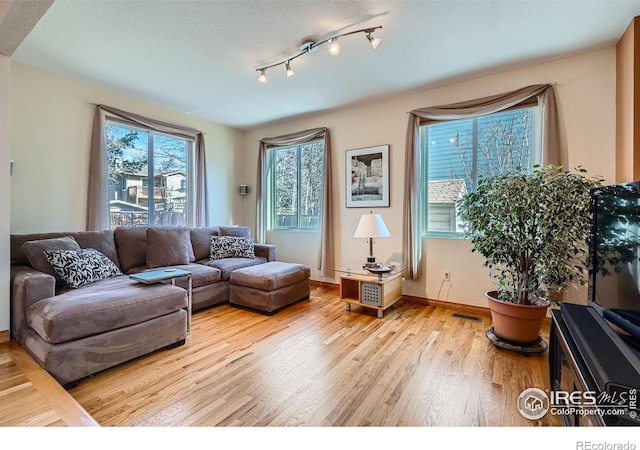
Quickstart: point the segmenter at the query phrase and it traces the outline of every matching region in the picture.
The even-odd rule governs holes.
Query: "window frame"
[[[320,212],[318,215],[318,224],[314,227],[303,227],[299,226],[301,222],[302,198],[301,194],[302,178],[302,150],[303,146],[316,143],[322,145],[323,161],[325,148],[323,138],[291,145],[285,145],[269,148],[269,171],[267,179],[268,202],[267,203],[267,231],[274,231],[311,232],[317,233],[321,229],[320,216]],[[275,204],[276,194],[275,169],[276,159],[275,154],[278,150],[291,148],[296,147],[296,158],[297,180],[298,191],[296,198],[296,222],[298,225],[289,227],[283,226],[277,226],[277,213]],[[324,177],[322,176],[320,181],[321,185],[321,189],[319,197],[321,204],[324,187]]]
[[[104,128],[103,133],[105,145],[105,153],[107,153],[107,131],[110,126],[114,126],[148,134],[147,151],[147,173],[145,177],[141,178],[141,187],[147,187],[152,193],[155,186],[155,182],[149,184],[149,179],[154,180],[154,155],[155,151],[154,142],[154,136],[161,136],[186,142],[186,174],[185,172],[186,183],[185,222],[184,226],[194,226],[195,220],[195,182],[194,178],[196,173],[195,162],[195,140],[182,135],[162,132],[123,119],[111,117],[107,117],[104,123]],[[150,194],[147,207],[148,215],[146,227],[161,227],[167,225],[154,225],[155,215],[155,202]],[[111,212],[108,200],[107,206],[108,210],[107,212],[112,230],[114,227],[111,221]],[[107,193],[111,185],[107,176]],[[124,186],[123,181],[119,187]]]
[[[541,155],[540,148],[539,136],[537,132],[539,128],[540,109],[537,102],[526,102],[494,113],[479,115],[473,117],[449,120],[426,121],[420,125],[419,129],[421,168],[421,172],[420,195],[424,200],[424,206],[421,219],[422,221],[421,233],[423,238],[466,239],[464,232],[452,231],[434,231],[428,229],[429,221],[429,162],[428,133],[422,132],[430,126],[456,121],[473,120],[473,158],[474,159],[472,181],[474,192],[477,187],[478,176],[477,169],[477,120],[481,118],[503,113],[526,109],[532,110],[531,119],[531,134],[532,138],[531,159],[530,164],[528,169],[531,170],[537,164],[541,163],[540,159]]]

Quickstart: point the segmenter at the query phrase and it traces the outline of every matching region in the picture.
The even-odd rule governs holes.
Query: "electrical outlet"
[[[444,271],[443,276],[444,281],[450,281],[450,272],[448,271]]]

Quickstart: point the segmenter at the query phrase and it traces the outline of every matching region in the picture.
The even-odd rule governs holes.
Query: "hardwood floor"
[[[0,343],[0,403],[2,407],[0,413],[0,427],[19,427],[28,426],[42,427],[49,426],[98,426],[97,422],[85,412],[75,400],[15,342]]]
[[[184,346],[154,353],[85,379],[69,392],[102,426],[231,426],[254,427],[279,426],[394,426],[560,426],[559,417],[548,414],[537,422],[524,419],[516,409],[516,400],[523,389],[531,387],[548,388],[548,354],[523,355],[494,348],[484,335],[491,323],[489,316],[478,316],[478,320],[453,316],[454,310],[401,301],[386,312],[383,319],[376,318],[373,310],[356,307],[347,313],[335,289],[313,287],[310,300],[297,303],[270,317],[224,305],[193,314],[192,333]]]

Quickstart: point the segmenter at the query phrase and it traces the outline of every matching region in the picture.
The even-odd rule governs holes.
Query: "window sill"
[[[312,233],[316,234],[320,233],[320,229],[312,229],[292,228],[281,228],[277,229],[271,229],[267,230],[267,232],[276,233],[289,233],[287,232],[296,233]]]
[[[439,239],[462,240],[467,240],[467,238],[461,233],[449,232],[451,233],[437,232],[428,232],[424,234],[423,233],[422,238],[433,239],[431,238]]]

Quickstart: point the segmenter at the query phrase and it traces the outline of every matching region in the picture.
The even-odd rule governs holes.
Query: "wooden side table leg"
[[[345,302],[345,310],[347,311],[351,311],[351,304],[347,302],[346,304]]]
[[[378,318],[383,318],[383,314],[384,314],[383,310],[378,310],[377,315]]]

